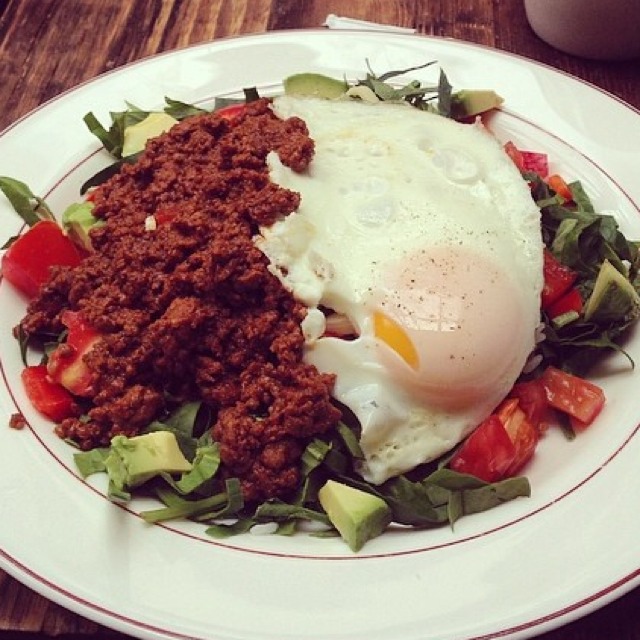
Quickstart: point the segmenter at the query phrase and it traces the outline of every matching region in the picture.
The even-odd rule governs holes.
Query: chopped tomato
[[[504,149],[507,154],[512,160],[516,166],[520,171],[525,171],[524,158],[522,152],[518,149],[514,143],[509,141],[504,144]]]
[[[543,179],[548,176],[548,158],[546,154],[527,151],[522,151],[522,161],[524,166],[524,170],[536,173]]]
[[[572,429],[574,433],[586,429],[589,425],[583,422],[572,416],[569,416],[569,422]]]
[[[77,266],[83,258],[80,251],[55,222],[48,220],[43,220],[38,222],[25,233],[14,241],[2,258],[2,275],[14,286],[29,297],[34,297],[42,284],[48,280],[51,267],[60,265],[65,266]]]
[[[561,176],[557,174],[553,174],[547,178],[547,182],[553,191],[560,196],[566,201],[573,201],[573,195],[568,185],[565,181]]]
[[[177,216],[178,212],[177,208],[173,207],[162,207],[156,211],[153,215],[156,221],[156,224],[159,225],[169,224]]]
[[[545,388],[540,379],[533,379],[533,380],[516,383],[510,392],[509,397],[517,398],[519,402],[519,407],[526,415],[533,426],[537,428],[539,432],[545,431],[552,420],[550,408],[546,395]]]
[[[65,418],[78,416],[81,411],[70,393],[60,385],[52,381],[49,376],[45,365],[27,366],[22,372],[21,377],[28,397],[34,407],[41,413],[52,420],[59,422]]]
[[[487,482],[494,482],[502,478],[513,462],[515,457],[515,447],[501,420],[496,414],[492,414],[478,426],[464,442],[454,455],[449,464],[450,468],[457,472],[473,475]]]
[[[480,424],[465,441],[454,455],[450,462],[451,469],[463,473],[468,473],[488,482],[493,482],[515,475],[531,459],[539,440],[540,432],[537,425],[520,404],[519,398],[511,397],[503,401],[492,415]]]
[[[450,468],[461,473],[468,473],[488,482],[493,482],[517,474],[533,455],[541,434],[547,427],[554,409],[562,411],[568,415],[575,430],[583,429],[591,423],[602,409],[605,400],[603,391],[596,385],[553,367],[548,367],[540,378],[514,385],[509,397],[501,403],[493,414],[479,425],[457,450],[449,464]]]
[[[565,413],[582,425],[589,426],[604,407],[605,397],[603,390],[593,383],[553,367],[548,367],[544,372],[541,378],[549,404],[553,407]]]
[[[84,360],[84,357],[100,339],[100,334],[90,325],[86,321],[80,312],[65,310],[62,315],[61,320],[68,330],[67,341],[59,345],[50,355],[47,366],[48,373],[51,379],[75,395],[85,397],[93,395],[94,389],[94,377]]]
[[[504,149],[516,166],[522,172],[528,171],[536,173],[542,178],[546,178],[549,172],[548,163],[548,155],[541,153],[521,150],[511,141],[504,144]]]
[[[240,103],[238,104],[234,104],[223,107],[215,111],[215,114],[224,119],[231,121],[235,119],[243,113],[246,109],[246,103]]]
[[[569,290],[577,278],[577,273],[570,268],[562,264],[549,250],[545,248],[544,253],[543,273],[544,283],[541,300],[542,308],[546,310],[551,305]]]
[[[565,293],[558,299],[547,307],[547,311],[550,318],[555,318],[569,312],[574,311],[578,313],[578,314],[582,312],[583,302],[580,292],[573,286],[567,293]]]
[[[512,442],[514,449],[514,455],[511,463],[504,473],[504,477],[514,476],[532,457],[539,440],[539,430],[529,419],[525,412],[520,406],[518,398],[509,398],[500,405],[496,412]]]

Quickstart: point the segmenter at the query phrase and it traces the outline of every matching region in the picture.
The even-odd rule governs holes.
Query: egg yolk
[[[417,369],[419,364],[419,358],[418,353],[413,343],[401,325],[382,312],[378,310],[373,313],[374,329],[375,336],[384,342],[403,358],[406,363],[413,369]]]
[[[461,409],[484,397],[507,393],[524,363],[515,361],[515,354],[524,352],[516,346],[533,343],[533,336],[523,335],[522,327],[527,325],[523,292],[517,288],[507,272],[495,262],[468,248],[460,246],[454,248],[436,248],[413,253],[388,274],[377,308],[372,317],[375,336],[391,348],[391,354],[380,353],[383,365],[405,384],[415,387],[433,403]]]

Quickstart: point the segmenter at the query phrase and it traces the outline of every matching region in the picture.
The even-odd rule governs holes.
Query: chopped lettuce
[[[530,495],[529,482],[524,478],[513,478],[495,483],[486,483],[474,477],[437,467],[435,462],[409,474],[397,477],[380,486],[369,485],[356,473],[361,454],[357,445],[357,432],[342,422],[334,434],[324,439],[315,438],[306,447],[301,464],[302,483],[297,493],[289,503],[275,498],[249,508],[243,501],[240,483],[236,478],[219,478],[220,460],[219,446],[207,435],[194,450],[179,478],[174,477],[179,465],[174,464],[163,469],[146,457],[136,463],[137,440],[164,434],[177,447],[177,434],[192,439],[200,403],[188,403],[181,407],[164,423],[155,423],[146,435],[130,438],[115,436],[110,447],[79,453],[74,456],[77,467],[84,477],[101,471],[109,474],[109,497],[117,502],[131,500],[131,490],[142,485],[149,488],[165,506],[141,513],[146,522],[154,523],[179,518],[188,518],[207,525],[206,534],[216,537],[225,537],[248,531],[252,526],[274,523],[278,534],[290,535],[297,530],[301,522],[309,521],[318,523],[325,528],[317,535],[326,535],[331,528],[329,520],[318,499],[318,491],[328,480],[332,479],[378,496],[390,507],[395,523],[425,528],[455,523],[462,516],[490,509],[509,500]]]
[[[13,178],[4,176],[0,176],[0,190],[5,196],[17,214],[21,217],[25,224],[31,227],[41,220],[55,220],[53,213],[43,198],[35,195],[27,185],[23,182]],[[17,237],[15,236],[8,239],[0,249],[7,249]]]
[[[545,244],[560,261],[578,273],[577,287],[587,305],[603,266],[608,262],[626,279],[636,292],[640,292],[638,243],[627,239],[620,230],[614,216],[597,212],[579,180],[569,184],[574,203],[566,203],[550,189],[544,180],[534,173],[529,173],[524,176],[531,184],[533,196],[541,210],[543,240]],[[618,305],[612,303],[609,307],[621,309],[618,314],[580,314],[556,323],[545,315],[545,339],[538,347],[543,359],[540,366],[553,365],[578,375],[585,375],[601,353],[614,350],[624,353],[623,344],[626,330],[640,317],[640,305],[631,304],[626,300],[620,300]]]

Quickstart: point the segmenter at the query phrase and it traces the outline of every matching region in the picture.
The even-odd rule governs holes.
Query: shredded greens
[[[179,475],[160,471],[137,488],[128,482],[126,466],[114,450],[127,440],[114,441],[111,447],[76,453],[73,458],[82,477],[105,472],[109,478],[108,495],[115,501],[130,501],[133,489],[156,497],[164,506],[140,514],[151,524],[186,517],[205,525],[207,534],[218,539],[245,532],[256,526],[274,522],[278,534],[291,535],[307,522],[314,522],[322,528],[313,535],[337,535],[318,500],[318,490],[330,479],[378,496],[390,507],[395,524],[423,528],[454,524],[463,516],[491,509],[507,501],[531,495],[528,480],[521,476],[491,483],[446,468],[447,456],[375,486],[364,481],[358,472],[363,459],[357,426],[341,422],[333,434],[309,442],[301,458],[299,491],[290,501],[270,500],[256,506],[244,504],[239,479],[226,477],[221,470],[220,449],[211,436],[212,418],[205,404],[191,401],[148,425],[145,434],[163,430],[172,433],[191,468]],[[536,174],[523,174],[542,213],[543,242],[562,263],[579,272],[578,286],[584,300],[590,297],[603,262],[608,261],[640,291],[639,244],[626,239],[612,216],[597,213],[579,181],[570,185],[574,203],[566,203]],[[623,350],[619,342],[640,311],[595,321],[578,314],[553,322],[543,314],[545,337],[538,347],[542,367],[551,364],[582,375],[594,361],[594,355],[605,350]],[[379,100],[401,102],[452,118],[457,98],[443,70],[436,85],[423,86],[416,79],[399,85],[389,81],[434,64],[430,63],[377,75],[370,68],[365,77],[351,85],[355,98],[370,92]],[[152,113],[129,103],[124,111],[110,113],[111,124],[103,126],[92,112],[83,121],[117,162],[93,176],[82,187],[82,194],[117,173],[124,164],[136,162],[140,154],[122,157],[126,128],[141,122]],[[10,178],[0,178],[0,189],[29,226],[41,219],[54,219],[43,198],[36,197],[25,184]],[[208,112],[201,107],[165,97],[164,112],[179,121]],[[212,110],[260,98],[256,88],[246,89],[244,100],[217,99]],[[25,358],[27,343],[21,339],[21,350]]]
[[[332,527],[318,500],[318,490],[327,480],[332,479],[378,496],[390,506],[395,523],[423,528],[453,524],[462,516],[487,510],[512,499],[531,495],[527,478],[517,477],[494,483],[486,483],[472,476],[441,468],[434,462],[378,486],[367,483],[358,475],[358,465],[362,457],[356,431],[342,421],[335,433],[325,439],[316,438],[309,443],[302,457],[300,489],[291,501],[270,500],[249,509],[244,503],[238,479],[219,477],[220,461],[218,446],[209,440],[208,429],[205,436],[196,437],[198,408],[189,403],[170,416],[164,426],[180,437],[181,449],[190,452],[193,468],[176,479],[163,472],[144,486],[166,506],[140,514],[148,522],[158,522],[179,518],[189,518],[209,526],[205,532],[215,537],[232,535],[265,523],[277,523],[279,533],[289,535],[296,531],[302,522],[313,521],[325,526],[323,534]],[[85,477],[94,473],[107,472],[110,478],[110,496],[115,500],[128,500],[131,496],[121,481],[114,482],[114,478],[122,478],[122,469],[117,465],[109,467],[110,449],[96,449],[91,451],[76,453],[74,457],[79,472]],[[149,432],[159,428],[159,422],[149,426]],[[233,517],[233,523],[224,521]]]
[[[41,220],[55,220],[53,213],[42,197],[34,195],[30,188],[23,182],[10,177],[2,176],[0,179],[0,189],[16,212],[29,227],[34,225]],[[4,243],[1,249],[6,249],[16,240],[16,236],[13,236]]]
[[[432,61],[425,64],[405,69],[390,71],[378,76],[370,68],[365,78],[356,82],[354,87],[368,87],[381,101],[406,102],[418,109],[431,111],[447,117],[451,116],[452,87],[444,71],[440,70],[438,85],[424,86],[417,80],[412,80],[403,86],[397,87],[390,83],[388,81],[414,71],[434,65],[436,61]]]
[[[605,260],[609,262],[632,283],[636,291],[640,291],[638,243],[626,239],[613,216],[597,213],[589,197],[579,181],[569,184],[574,203],[567,203],[559,196],[534,172],[523,175],[532,186],[532,194],[541,210],[543,242],[561,262],[578,273],[577,285],[583,300],[588,300],[593,292],[596,279]],[[541,365],[553,365],[578,375],[584,375],[604,351],[618,351],[626,355],[621,343],[626,331],[637,319],[640,314],[640,309],[623,305],[624,312],[612,316],[586,320],[584,315],[577,315],[559,326],[544,314],[545,330],[545,340],[540,343],[539,351],[543,358]]]

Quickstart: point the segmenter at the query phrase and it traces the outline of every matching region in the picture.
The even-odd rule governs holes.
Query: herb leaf
[[[160,475],[181,495],[188,495],[200,489],[216,475],[220,465],[220,455],[218,443],[207,446],[198,448],[190,471],[183,473],[182,477],[178,480],[174,480],[170,474],[164,473]]]
[[[419,109],[433,111],[449,117],[451,110],[451,95],[452,88],[444,72],[440,71],[439,82],[437,86],[424,86],[416,79],[398,88],[387,81],[413,71],[420,70],[435,64],[435,60],[424,64],[400,70],[393,70],[378,76],[370,69],[365,78],[356,82],[355,87],[368,87],[379,99],[384,101],[407,102],[414,107]],[[435,100],[436,106],[432,104]]]
[[[165,100],[166,105],[163,111],[177,120],[182,120],[197,115],[207,113],[207,111],[194,105],[186,103],[166,97]]]
[[[224,517],[232,515],[240,510],[243,505],[239,484],[236,479],[229,479],[226,483],[226,491],[198,500],[189,500],[178,497],[170,488],[159,487],[155,490],[157,495],[167,506],[163,508],[141,512],[141,516],[146,522],[153,523],[179,518],[190,518],[207,514],[208,518]]]
[[[16,212],[28,226],[32,226],[42,220],[50,220],[55,221],[54,215],[44,200],[40,197],[34,195],[30,188],[23,182],[9,177],[0,177],[0,189],[5,195]]]

